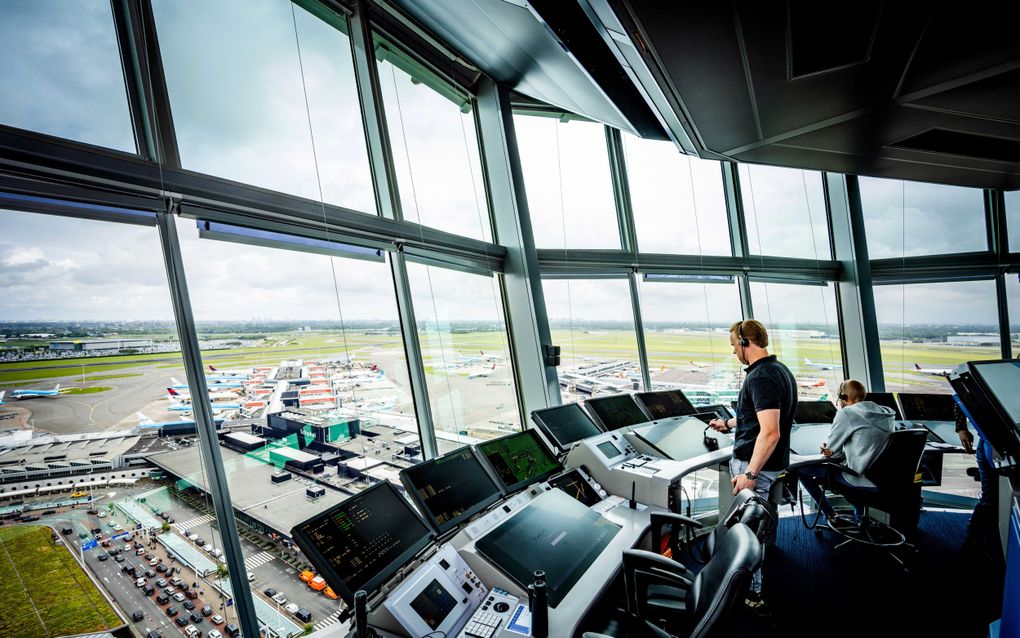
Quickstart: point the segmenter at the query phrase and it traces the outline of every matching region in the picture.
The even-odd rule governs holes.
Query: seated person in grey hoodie
[[[885,444],[889,433],[894,430],[895,412],[890,408],[866,400],[866,390],[860,381],[852,379],[843,382],[839,389],[837,406],[841,408],[832,424],[827,443],[822,444],[821,453],[831,461],[844,464],[858,473],[863,473]],[[826,517],[832,517],[835,512],[823,493],[827,477],[827,467],[820,465],[800,467],[797,472],[803,486],[816,502]],[[837,479],[855,485],[870,485],[866,478],[841,474]]]

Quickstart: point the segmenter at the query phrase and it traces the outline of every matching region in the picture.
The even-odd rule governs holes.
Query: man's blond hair
[[[767,331],[765,327],[761,322],[752,319],[734,322],[730,327],[729,332],[745,338],[752,343],[762,348],[767,348],[769,343],[769,339]]]

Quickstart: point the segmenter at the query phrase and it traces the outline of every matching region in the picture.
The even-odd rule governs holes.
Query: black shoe
[[[762,619],[770,618],[772,614],[770,609],[762,597],[760,592],[749,592],[745,599],[745,607],[755,616]]]

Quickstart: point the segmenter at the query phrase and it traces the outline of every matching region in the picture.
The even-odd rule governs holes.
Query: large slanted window
[[[866,225],[869,257],[873,259],[944,254],[987,250],[983,192],[979,189],[915,182],[862,177],[859,181],[862,206]]]
[[[521,423],[514,385],[513,371],[498,280],[494,277],[420,264],[411,264],[408,270],[432,414],[441,451],[451,443],[466,443],[498,437],[520,430]]]
[[[0,124],[11,126],[96,145],[131,152],[136,151],[111,6],[109,0],[83,0],[72,2],[57,0],[10,0],[0,4],[0,75],[3,85],[0,95]]]
[[[550,117],[515,115],[514,121],[535,241],[537,248],[599,248],[618,249],[621,247],[604,128],[601,124],[574,120],[565,122]]]
[[[1006,275],[1007,279],[1006,285],[1010,336],[1012,356],[1015,358],[1020,358],[1020,276],[1016,273],[1011,273]]]
[[[643,140],[630,135],[623,135],[623,141],[626,158],[627,174],[639,250],[643,252],[694,254],[729,255],[731,251],[720,163],[681,155],[672,143]]]
[[[819,399],[833,401],[840,382],[845,378],[842,367],[842,352],[833,285],[800,285],[780,283],[752,282],[751,287],[754,315],[756,319],[764,323],[769,333],[769,350],[788,366],[798,379],[798,394],[803,399]]]
[[[613,394],[638,390],[641,386],[641,375],[629,285],[627,279],[545,279],[543,286],[553,343],[561,347],[561,364],[558,370],[562,401],[568,403],[595,395]]]
[[[349,40],[339,17],[331,25],[287,0],[230,1],[196,4],[157,0],[153,4],[181,159],[184,168],[366,212],[376,212]]]
[[[1011,252],[1020,252],[1020,191],[1012,191],[1005,193],[1005,201],[1008,237],[1008,247]]]
[[[972,360],[1001,358],[996,297],[994,281],[983,281],[874,286],[875,298],[886,390],[892,392],[952,393],[952,389],[943,374],[961,363]]]
[[[680,387],[694,403],[729,403],[734,391],[739,389],[739,363],[733,355],[728,335],[728,326],[741,318],[739,293],[734,278],[704,278],[701,283],[671,276],[645,275],[640,287],[641,310],[652,390]]]
[[[377,39],[376,49],[383,101],[404,219],[449,232],[482,240],[492,239],[472,102],[449,87],[394,46]]]
[[[749,250],[753,254],[814,259],[829,259],[831,254],[828,238],[825,199],[820,172],[746,164],[739,164],[739,174],[744,216]]]

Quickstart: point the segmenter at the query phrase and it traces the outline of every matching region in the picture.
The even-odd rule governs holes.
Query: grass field
[[[74,387],[61,389],[61,394],[73,395],[92,394],[104,392],[111,390],[113,388],[106,386],[92,386],[88,387]]]
[[[136,377],[145,376],[139,373],[126,373],[124,374],[96,375],[97,376],[90,375],[86,377],[86,381],[96,381],[118,379]]]
[[[311,359],[343,355],[348,351],[367,361],[375,350],[398,350],[403,347],[400,335],[368,335],[358,332],[318,332],[274,334],[259,346],[222,350],[203,351],[204,363],[227,368],[278,364],[281,359]],[[145,355],[129,355],[0,364],[0,388],[14,387],[29,382],[80,375],[82,363],[87,364],[91,379],[120,378],[129,374],[116,372],[151,365],[161,369],[184,371],[177,352]],[[715,332],[648,331],[645,335],[650,367],[654,369],[688,365],[690,361],[716,366],[724,370],[736,367],[726,334]],[[997,348],[962,347],[936,343],[914,343],[883,341],[880,346],[886,373],[908,372],[913,365],[945,367],[969,360],[999,357]],[[565,365],[576,363],[583,358],[637,360],[637,344],[633,330],[588,330],[576,328],[572,331],[559,329],[552,331],[553,342],[561,346]],[[451,351],[462,355],[507,354],[506,334],[499,331],[455,333],[426,330],[421,333],[423,347],[447,354]],[[841,361],[839,340],[802,338],[776,334],[770,348],[792,367],[807,375],[812,369],[804,364],[804,359],[828,363]],[[910,385],[911,378],[904,378],[903,383]]]
[[[47,527],[17,526],[0,529],[0,595],[3,611],[0,615],[0,636],[7,638],[44,638],[104,630],[119,626],[123,623],[79,565],[64,547],[56,546]]]

